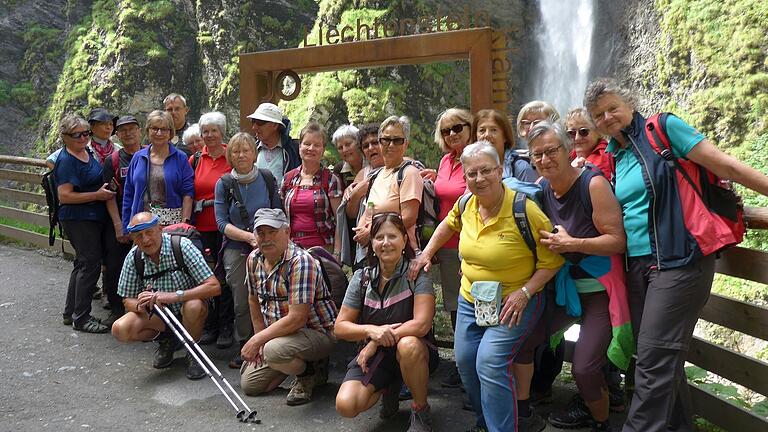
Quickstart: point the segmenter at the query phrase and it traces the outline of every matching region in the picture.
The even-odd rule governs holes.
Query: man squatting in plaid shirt
[[[256,395],[273,390],[289,375],[296,375],[295,380],[287,397],[287,405],[300,405],[310,401],[313,388],[326,382],[328,375],[328,358],[336,342],[333,332],[337,311],[323,280],[320,264],[307,252],[295,245],[290,239],[289,224],[285,214],[281,209],[262,208],[256,211],[253,223],[257,247],[247,259],[247,282],[249,290],[249,302],[254,334],[243,347],[241,353],[244,363],[241,372],[241,386],[246,395]]]
[[[126,313],[112,325],[112,335],[121,342],[146,341],[156,338],[159,344],[153,363],[154,368],[164,368],[170,366],[174,358],[174,352],[182,346],[157,314],[148,313],[156,304],[167,305],[174,314],[181,315],[180,321],[196,342],[200,338],[208,312],[208,299],[220,294],[220,285],[201,253],[188,238],[181,238],[181,251],[188,273],[177,266],[172,249],[170,235],[162,233],[157,216],[146,211],[135,215],[127,228],[134,245],[124,261],[118,284],[118,295],[122,296]],[[199,379],[207,376],[191,355],[186,355],[186,376],[190,379]],[[135,253],[141,253],[144,264],[144,275],[138,275],[134,259]],[[150,283],[155,292],[148,289]]]

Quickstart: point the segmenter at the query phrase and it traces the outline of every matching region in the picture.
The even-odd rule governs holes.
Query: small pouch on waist
[[[485,327],[498,325],[501,307],[502,287],[501,282],[495,281],[476,281],[471,284],[470,294],[474,299],[475,315],[477,325]]]

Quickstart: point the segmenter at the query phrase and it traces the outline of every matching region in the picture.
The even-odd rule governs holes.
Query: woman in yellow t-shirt
[[[455,344],[456,361],[463,383],[477,416],[477,425],[491,432],[516,430],[516,423],[522,428],[533,417],[517,419],[515,395],[515,378],[511,370],[512,361],[541,316],[545,302],[540,292],[564,262],[562,257],[539,243],[539,230],[552,231],[551,223],[539,208],[529,199],[526,203],[526,214],[536,245],[537,260],[526,244],[515,222],[512,209],[515,192],[502,184],[502,169],[498,153],[488,141],[480,141],[465,148],[460,159],[468,188],[472,194],[462,211],[459,200],[438,227],[425,249],[411,264],[409,275],[414,277],[421,268],[428,270],[432,256],[456,232],[460,233],[459,251],[462,257],[462,278],[458,304]],[[475,300],[471,294],[472,284],[495,282],[500,284],[502,303],[497,326],[478,326],[475,314]]]

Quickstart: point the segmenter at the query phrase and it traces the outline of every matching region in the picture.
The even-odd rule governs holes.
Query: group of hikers
[[[171,93],[143,125],[132,115],[118,117],[99,107],[85,118],[70,113],[59,123],[63,148],[50,156],[60,204],[58,217],[75,253],[62,322],[82,332],[111,333],[121,342],[157,340],[156,368],[169,367],[180,345],[153,308],[168,305],[195,341],[224,348],[238,342],[241,348],[229,366],[241,369],[241,389],[249,396],[272,391],[289,376],[295,376],[286,400],[290,406],[310,402],[314,388],[328,380],[328,359],[338,340],[358,342],[359,352],[349,363],[335,401],[337,413],[351,418],[381,402],[381,418],[395,416],[403,393],[412,398],[409,431],[433,431],[427,384],[439,361],[433,335],[436,298],[431,274],[439,275],[443,309],[450,314],[454,335],[455,365],[441,385],[464,388],[477,420],[471,431],[542,431],[547,424],[531,404],[548,396],[532,386],[540,350],[556,343],[573,322],[582,325],[572,358],[572,372],[580,394],[547,419],[555,427],[610,431],[609,411],[625,404],[611,397],[612,373],[635,363],[634,395],[622,431],[692,430],[691,409],[683,367],[697,317],[711,290],[716,252],[741,240],[739,234],[711,211],[694,184],[703,184],[709,175],[734,181],[768,196],[768,177],[722,152],[694,128],[674,115],[647,118],[638,112],[635,95],[612,79],[600,78],[587,85],[583,107],[571,108],[564,118],[547,101],[525,103],[514,121],[498,110],[447,109],[436,119],[433,139],[444,155],[435,169],[408,157],[411,126],[407,117],[390,116],[378,124],[340,126],[329,138],[343,160],[331,168],[322,164],[328,138],[325,127],[312,121],[301,129],[298,140],[291,138],[291,123],[274,103],[261,103],[249,117],[252,130],[227,137],[225,115],[210,111],[190,126],[185,98]],[[111,313],[104,321],[91,316],[91,302],[100,275]],[[329,264],[349,266],[353,274],[347,286],[335,286],[326,275]],[[201,246],[168,231],[181,225],[195,227]],[[188,354],[185,376],[197,380],[207,374]],[[693,180],[680,172],[690,165],[700,169]]]

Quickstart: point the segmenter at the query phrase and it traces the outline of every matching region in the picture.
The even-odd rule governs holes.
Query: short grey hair
[[[77,114],[70,113],[64,116],[61,120],[59,126],[59,133],[62,134],[69,133],[77,127],[84,127],[88,130],[90,129],[90,125],[84,118]]]
[[[596,129],[596,126],[589,112],[586,108],[582,107],[576,107],[569,110],[566,116],[566,125],[567,127],[567,122],[579,120],[582,120],[588,123],[591,129]]]
[[[226,118],[224,114],[220,112],[214,111],[215,112],[204,113],[200,118],[198,122],[201,132],[205,126],[214,125],[218,127],[223,137],[226,132]]]
[[[163,103],[164,106],[172,102],[177,99],[179,99],[185,107],[187,107],[187,103],[185,98],[181,95],[176,93],[171,93],[164,98]]]
[[[201,133],[200,128],[198,122],[190,126],[186,129],[182,135],[182,140],[186,147],[188,146],[190,141],[194,138],[201,138]]]
[[[542,114],[548,118],[552,122],[557,122],[560,118],[560,114],[554,106],[547,102],[538,100],[534,100],[525,104],[521,109],[518,114],[516,122],[516,126],[518,133],[522,129],[521,125],[524,118],[530,114]]]
[[[378,131],[378,136],[380,137],[382,133],[387,127],[394,126],[399,126],[403,132],[405,140],[409,142],[410,128],[410,121],[407,116],[394,116],[394,115],[385,119],[381,124]]]
[[[449,108],[442,112],[438,117],[435,124],[434,141],[438,144],[441,151],[448,153],[450,151],[445,142],[441,132],[441,124],[443,120],[455,118],[469,126],[467,126],[470,130],[470,140],[474,139],[471,133],[472,130],[473,118],[472,114],[467,110],[459,108]]]
[[[544,121],[537,123],[530,131],[528,135],[528,144],[529,148],[546,133],[550,132],[554,133],[557,138],[566,150],[568,152],[570,152],[572,147],[572,141],[566,132],[565,127],[559,122],[552,122],[545,120]]]
[[[465,147],[460,157],[460,161],[464,167],[469,159],[479,156],[486,156],[492,159],[498,167],[501,163],[500,158],[497,150],[493,144],[486,140],[481,140]]]
[[[599,78],[589,83],[585,91],[583,103],[587,110],[591,112],[600,97],[607,94],[613,94],[617,96],[632,107],[634,110],[637,106],[637,101],[635,95],[628,89],[620,85],[616,79],[612,78]]]
[[[332,138],[332,143],[337,146],[338,141],[344,139],[348,138],[352,139],[357,143],[358,147],[360,146],[359,133],[359,129],[352,125],[348,125],[346,124],[341,126],[333,133]]]

